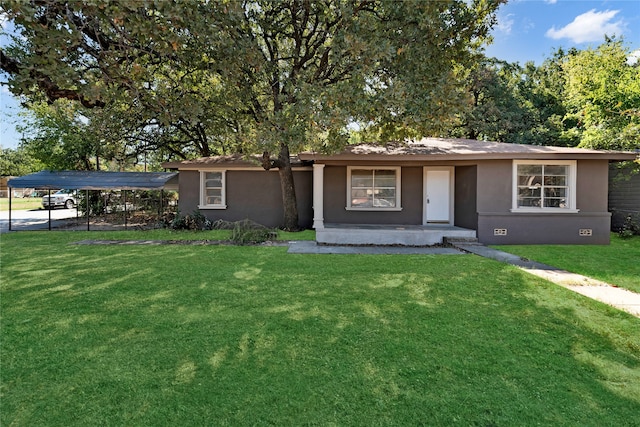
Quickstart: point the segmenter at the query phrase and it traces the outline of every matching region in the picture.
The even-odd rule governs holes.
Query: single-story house
[[[611,220],[607,201],[609,161],[635,160],[635,153],[522,145],[459,139],[426,138],[421,140],[383,146],[367,145],[351,146],[338,154],[299,153],[293,168],[301,227],[315,227],[317,242],[347,244],[391,244],[424,245],[439,243],[445,238],[476,238],[484,244],[608,244]],[[184,214],[198,210],[210,219],[239,220],[247,218],[269,226],[280,226],[283,215],[278,171],[264,171],[258,163],[235,156],[220,156],[173,163],[164,163],[164,167],[179,170],[179,208]]]

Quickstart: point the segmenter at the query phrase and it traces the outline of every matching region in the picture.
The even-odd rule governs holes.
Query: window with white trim
[[[544,212],[576,212],[575,194],[576,180],[576,161],[514,161],[514,178],[513,211]]]
[[[200,200],[199,209],[226,209],[226,203],[225,180],[226,171],[222,170],[223,171],[200,171]]]
[[[389,168],[367,167],[348,167],[347,186],[347,210],[401,210],[400,201],[400,167]]]

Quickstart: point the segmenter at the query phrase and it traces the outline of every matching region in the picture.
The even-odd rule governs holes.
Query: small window
[[[575,200],[575,188],[576,166],[575,161],[560,162],[556,161],[541,162],[527,161],[515,161],[514,166],[514,179],[515,185],[514,192],[513,211],[550,211],[561,212],[576,211]]]
[[[401,210],[400,203],[400,168],[367,168],[349,167],[347,181],[347,210]]]
[[[220,209],[226,209],[225,179],[225,171],[200,171],[200,203],[199,208]]]

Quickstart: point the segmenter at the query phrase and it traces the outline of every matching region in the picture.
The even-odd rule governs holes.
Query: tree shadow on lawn
[[[319,256],[286,256],[284,248],[152,247],[120,249],[105,247],[78,250],[64,247],[39,276],[31,273],[36,261],[18,256],[2,268],[15,274],[3,285],[4,424],[17,420],[19,411],[27,423],[44,410],[52,414],[51,423],[61,422],[71,413],[76,425],[96,420],[97,413],[104,422],[144,424],[196,422],[215,419],[228,424],[289,424],[320,423],[388,425],[426,424],[527,425],[626,425],[640,410],[638,387],[640,327],[637,319],[501,264],[473,257]]]

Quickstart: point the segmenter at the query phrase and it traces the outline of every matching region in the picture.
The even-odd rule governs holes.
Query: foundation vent
[[[592,229],[579,229],[579,236],[589,237],[592,236],[593,232]]]
[[[494,236],[506,236],[507,234],[507,229],[505,228],[497,228],[495,229],[494,230]]]

